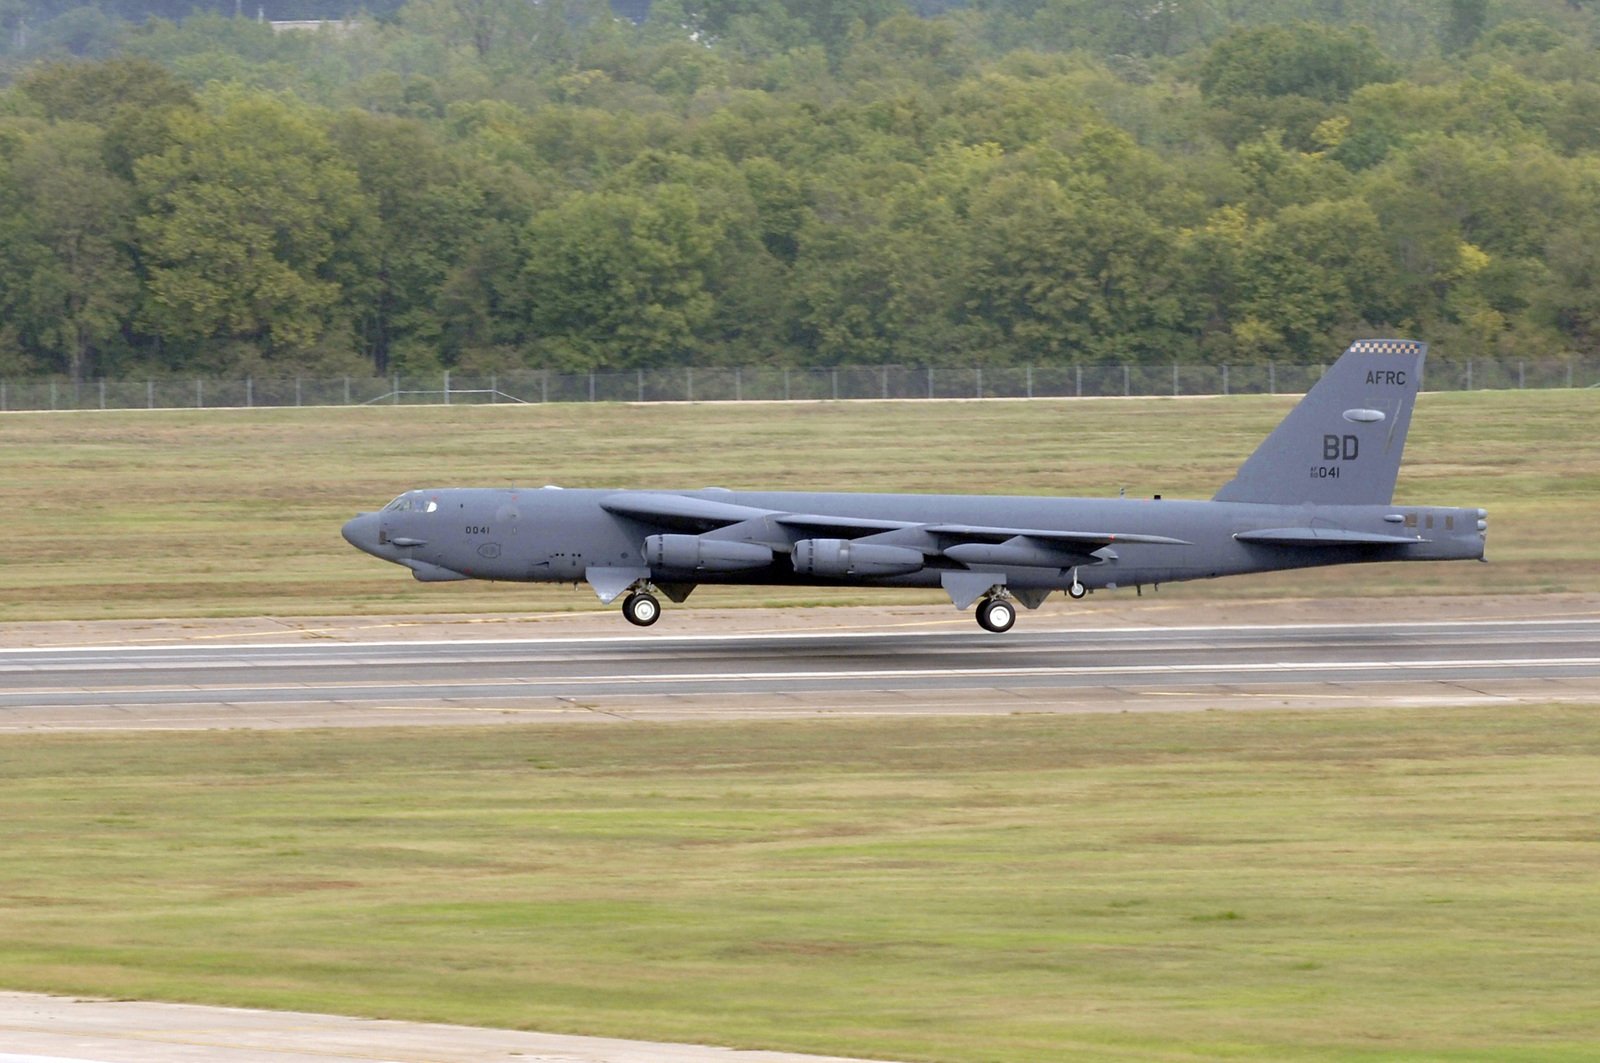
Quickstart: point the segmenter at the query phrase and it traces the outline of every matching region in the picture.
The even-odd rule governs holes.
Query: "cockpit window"
[[[396,498],[383,508],[387,512],[421,512],[432,513],[438,510],[437,500],[433,499],[424,500],[418,492],[409,492]]]

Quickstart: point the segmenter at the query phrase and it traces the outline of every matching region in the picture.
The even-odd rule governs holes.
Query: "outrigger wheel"
[[[661,616],[661,608],[658,599],[647,591],[638,591],[629,594],[623,601],[622,610],[625,619],[636,626],[647,627],[654,624]]]
[[[996,597],[982,599],[976,610],[976,618],[979,625],[989,632],[1002,633],[1008,630],[1014,625],[1016,618],[1016,608],[1010,601]]]

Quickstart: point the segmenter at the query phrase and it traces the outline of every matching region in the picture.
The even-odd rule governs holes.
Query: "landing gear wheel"
[[[1079,582],[1078,575],[1078,571],[1075,566],[1072,571],[1072,583],[1067,589],[1067,594],[1074,600],[1080,600],[1086,596],[1088,592],[1087,588]]]
[[[624,600],[622,610],[625,619],[637,626],[646,627],[652,625],[660,618],[661,608],[658,600],[650,593],[641,591],[629,594]]]
[[[989,632],[1000,633],[1007,631],[1014,625],[1016,618],[1016,609],[1009,601],[997,598],[989,598],[982,601],[977,607],[976,618],[979,625]]]

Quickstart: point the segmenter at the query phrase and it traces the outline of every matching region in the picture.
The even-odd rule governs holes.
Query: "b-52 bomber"
[[[660,594],[679,604],[700,584],[914,587],[942,588],[959,610],[977,604],[976,621],[988,632],[1005,632],[1016,622],[1016,603],[1034,610],[1056,589],[1077,600],[1093,590],[1359,562],[1483,559],[1487,526],[1485,510],[1396,504],[1391,501],[1426,352],[1423,342],[1383,339],[1355,341],[1210,500],[733,491],[717,488],[690,491],[535,488],[428,488],[407,491],[378,512],[359,515],[343,526],[344,538],[367,553],[408,568],[418,581],[485,580],[588,583],[604,604],[621,597],[624,618],[647,627],[661,616]]]

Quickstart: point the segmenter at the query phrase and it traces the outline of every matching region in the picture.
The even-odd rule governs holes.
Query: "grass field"
[[[10,552],[0,571],[0,620],[121,617],[502,611],[598,608],[588,589],[477,584],[418,585],[402,570],[356,553],[337,534],[342,521],[413,486],[473,484],[941,491],[1062,494],[1209,497],[1295,401],[1292,397],[996,402],[836,403],[757,406],[576,406],[320,409],[0,415],[0,440]],[[1599,393],[1543,391],[1422,395],[1399,488],[1400,500],[1490,508],[1490,565],[1411,565],[1282,574],[1162,589],[1179,595],[1387,594],[1600,590],[1600,540],[1592,532],[1600,481]],[[705,589],[693,604],[884,601],[884,592]]]
[[[8,987],[291,1008],[925,1060],[1593,1060],[1600,1045],[1600,834],[1600,720],[1585,707],[1514,709],[1171,714],[902,721],[7,738],[0,840],[0,983]]]

